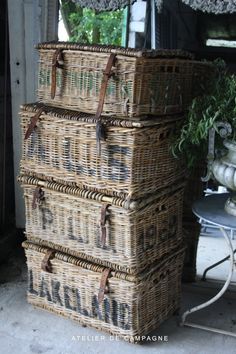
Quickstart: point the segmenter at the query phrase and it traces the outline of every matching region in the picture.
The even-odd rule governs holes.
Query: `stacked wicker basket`
[[[156,327],[180,307],[180,284],[184,253],[182,242],[182,213],[184,169],[183,164],[171,156],[170,150],[171,138],[182,119],[182,113],[191,98],[192,69],[193,63],[189,55],[180,51],[146,51],[100,46],[87,46],[65,43],[45,43],[39,45],[39,103],[23,105],[20,111],[23,141],[20,181],[24,190],[26,210],[26,240],[23,245],[26,251],[29,276],[28,300],[32,304],[72,318],[85,325],[89,325],[127,338],[132,342],[138,340]]]

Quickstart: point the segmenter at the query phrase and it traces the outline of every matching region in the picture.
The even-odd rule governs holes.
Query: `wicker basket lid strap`
[[[41,187],[37,186],[34,191],[33,193],[32,208],[32,209],[36,209],[38,203],[40,203],[44,198],[44,192]]]
[[[41,263],[41,267],[43,271],[45,271],[49,273],[52,273],[52,265],[50,261],[52,259],[55,257],[55,251],[51,249],[48,249],[45,254],[43,259]]]
[[[107,214],[107,210],[110,205],[111,204],[105,203],[107,204],[102,205],[101,212],[101,218],[100,222],[101,232],[101,243],[102,247],[105,247],[106,241],[106,228]]]
[[[55,98],[56,88],[56,82],[57,68],[63,68],[63,65],[64,63],[62,51],[64,49],[59,48],[57,49],[56,49],[53,55],[52,62],[51,79],[51,99],[53,99]]]
[[[43,112],[43,108],[41,108],[43,107],[39,108],[37,112],[31,119],[30,123],[26,132],[25,135],[24,139],[27,140],[30,136],[35,128],[38,120]]]
[[[99,102],[96,113],[95,118],[97,119],[96,130],[97,151],[99,157],[101,153],[101,140],[105,141],[106,138],[105,133],[105,128],[101,121],[101,114],[102,114],[105,97],[108,83],[109,79],[111,76],[111,70],[114,65],[116,58],[116,54],[112,53],[111,53],[108,60],[103,76],[100,92],[99,98]]]
[[[108,268],[104,270],[103,270],[101,278],[99,291],[98,294],[98,302],[101,304],[104,298],[104,294],[108,292],[107,288],[106,290],[108,278],[111,272],[111,270],[112,269]]]

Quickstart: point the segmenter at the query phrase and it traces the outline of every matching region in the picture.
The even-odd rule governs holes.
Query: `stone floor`
[[[178,326],[178,317],[172,317],[161,325],[162,326],[151,335],[165,337],[166,341],[155,341],[140,345],[130,344],[91,329],[82,327],[74,322],[39,309],[34,308],[26,302],[26,270],[24,256],[20,253],[11,258],[8,264],[0,267],[0,353],[9,354],[47,353],[58,354],[69,354],[80,353],[93,354],[137,353],[194,354],[220,354],[224,352],[228,354],[235,353],[235,338],[191,328]],[[199,323],[216,327],[236,332],[236,291],[228,291],[225,297],[206,309],[192,315],[191,319]],[[183,285],[183,299],[181,311],[208,299],[216,290],[196,285]]]
[[[205,269],[209,266],[229,255],[228,247],[224,238],[219,230],[214,228],[209,227],[200,234],[198,246],[197,259],[197,273],[200,279]],[[228,273],[229,265],[229,260],[210,270],[207,274],[207,279],[218,280],[222,280],[226,279]],[[234,250],[236,247],[236,234],[232,242]],[[232,278],[232,282],[236,284],[236,271]]]

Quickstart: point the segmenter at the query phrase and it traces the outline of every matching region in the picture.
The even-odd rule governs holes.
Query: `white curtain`
[[[124,7],[130,4],[132,4],[137,0],[71,0],[73,1],[82,7],[85,7],[93,9],[99,11],[111,11],[119,9]]]
[[[223,0],[225,1],[219,0],[182,0],[183,3],[190,6],[195,10],[199,10],[205,12],[217,14],[221,14],[232,13],[236,12],[236,0]]]
[[[210,13],[219,14],[232,13],[236,12],[236,0],[181,0],[181,1],[195,10],[197,10]],[[92,8],[98,11],[110,11],[119,9],[124,7],[130,4],[132,4],[137,0],[77,0],[71,0],[77,3],[82,7]],[[158,12],[161,12],[162,7],[164,0],[155,0]]]

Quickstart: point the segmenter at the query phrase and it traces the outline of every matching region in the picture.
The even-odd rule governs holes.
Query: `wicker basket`
[[[154,262],[177,247],[182,243],[182,218],[183,186],[177,185],[171,189],[164,190],[150,200],[144,200],[139,203],[128,203],[123,200],[85,191],[51,182],[44,182],[31,177],[21,176],[19,180],[23,186],[26,210],[26,228],[27,238],[35,243],[45,245],[75,256],[83,258],[93,262],[132,274],[138,273]]]
[[[24,241],[23,246],[27,255],[28,273],[28,300],[31,304],[73,319],[83,325],[87,325],[114,335],[122,337],[131,342],[136,342],[156,328],[180,307],[181,283],[181,276],[184,253],[184,248],[179,249],[145,272],[135,277],[119,272],[114,272],[107,268],[83,261],[78,258]]]
[[[98,142],[96,126],[97,121],[93,116],[73,111],[46,107],[39,104],[22,106],[21,113],[22,132],[25,136],[28,125],[34,121],[35,117],[41,113],[37,123],[37,128],[33,130],[29,138],[23,141],[21,167],[21,173],[30,175],[49,180],[75,185],[111,195],[115,195],[125,198],[137,199],[175,182],[175,180],[183,177],[186,170],[182,161],[176,159],[171,155],[170,148],[173,133],[177,125],[175,120],[182,117],[168,118],[173,121],[157,120],[155,126],[149,126],[150,122],[133,122],[115,119],[106,119],[104,125],[106,132],[106,140]],[[100,153],[98,149],[98,143],[100,147]]]
[[[93,114],[97,111],[98,105],[101,101],[101,89],[104,93],[103,114],[124,117],[134,117],[182,112],[189,103],[191,99],[192,71],[191,54],[177,50],[167,50],[145,51],[108,46],[88,45],[83,45],[72,43],[43,43],[36,46],[39,50],[39,67],[38,100],[52,105],[70,109],[74,109]],[[113,65],[107,72],[107,64],[113,55]],[[107,87],[104,88],[104,81],[107,81]]]

